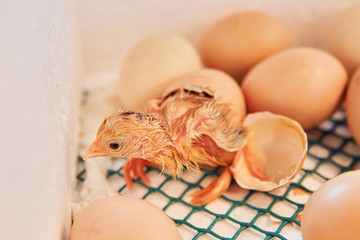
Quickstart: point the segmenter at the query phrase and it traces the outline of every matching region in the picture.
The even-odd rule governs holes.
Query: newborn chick
[[[236,151],[241,149],[245,141],[245,135],[241,128],[232,128],[230,123],[232,114],[228,104],[219,103],[208,89],[196,86],[193,90],[183,89],[178,89],[161,98],[152,100],[146,109],[145,114],[131,111],[120,111],[105,118],[98,131],[96,140],[89,147],[83,156],[84,159],[94,157],[102,156],[127,157],[128,159],[124,166],[124,175],[128,188],[132,186],[131,171],[135,177],[139,177],[146,184],[151,183],[144,172],[144,165],[160,165],[163,171],[166,166],[174,178],[180,175],[183,169],[198,170],[202,167],[214,167],[223,166],[224,169],[219,178],[214,181],[207,187],[193,194],[192,204],[201,205],[212,201],[220,196],[230,185],[232,177],[229,167],[233,160]]]

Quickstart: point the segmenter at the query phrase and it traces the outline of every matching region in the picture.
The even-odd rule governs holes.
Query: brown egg
[[[357,4],[350,7],[343,12],[336,20],[330,30],[328,38],[328,48],[329,52],[336,56],[345,66],[349,73],[352,74],[359,65],[360,67],[360,4]]]
[[[188,89],[197,89],[198,87],[202,87],[208,89],[210,94],[216,99],[223,103],[229,103],[232,110],[232,124],[238,125],[242,122],[245,116],[246,112],[246,108],[245,101],[241,88],[233,78],[227,74],[221,71],[214,69],[202,69],[191,73],[175,80],[166,90],[163,95],[166,95],[171,92],[177,89],[183,88]]]
[[[308,129],[317,125],[329,117],[339,105],[347,82],[347,72],[341,63],[334,57],[324,51],[315,48],[301,47],[283,51],[272,56],[264,60],[257,65],[247,74],[242,83],[242,87],[249,112],[268,111],[289,117],[299,122],[303,128]]]
[[[346,105],[346,115],[347,123],[354,138],[358,145],[360,146],[360,67],[353,75],[351,79],[347,90],[345,107]]]
[[[243,149],[238,152],[232,165],[231,169],[234,178],[238,185],[247,189],[262,191],[269,191],[289,183],[293,180],[297,173],[300,171],[306,157],[307,149],[307,141],[306,134],[299,124],[291,119],[280,115],[276,115],[268,112],[260,112],[247,115],[244,121],[243,126],[246,132],[246,143]]]
[[[120,196],[113,196],[104,198],[96,201],[84,208],[81,213],[77,216],[71,229],[70,240],[97,240],[101,239],[112,240],[126,239],[137,240],[170,240],[168,239],[178,240],[182,239],[175,224],[164,212],[145,200],[130,197]]]
[[[291,41],[288,31],[282,23],[273,17],[265,13],[257,11],[250,11],[235,14],[228,17],[215,24],[203,37],[199,47],[200,54],[204,62],[205,66],[220,69],[236,78],[239,81],[249,69],[261,60],[279,51],[290,47]]]
[[[304,240],[337,240],[341,239],[352,240],[360,240],[360,234],[360,171],[357,170],[344,173],[330,180],[324,184],[316,191],[312,195],[304,208],[301,220],[301,229]]]

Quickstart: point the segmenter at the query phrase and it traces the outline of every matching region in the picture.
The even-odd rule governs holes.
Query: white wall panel
[[[39,240],[66,239],[70,225],[70,205],[72,184],[75,162],[77,127],[78,89],[77,84],[79,75],[77,41],[77,34],[75,30],[74,17],[70,0],[59,1],[35,0],[0,1],[0,148],[1,152],[0,163],[0,239],[9,240],[30,239]]]

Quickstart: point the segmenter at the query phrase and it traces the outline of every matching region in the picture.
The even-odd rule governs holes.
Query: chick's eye
[[[119,144],[117,143],[110,143],[110,148],[114,150],[117,150],[119,148]]]

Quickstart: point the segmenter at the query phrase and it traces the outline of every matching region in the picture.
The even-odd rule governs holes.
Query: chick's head
[[[121,112],[115,113],[105,118],[98,130],[96,139],[89,147],[82,157],[85,159],[95,157],[107,156],[116,157],[131,157],[146,158],[148,146],[156,140],[155,138],[160,138],[159,133],[165,131],[159,131],[162,127],[156,119],[152,116],[130,111]]]

